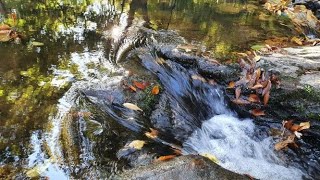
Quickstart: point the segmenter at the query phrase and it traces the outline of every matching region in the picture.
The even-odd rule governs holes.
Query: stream
[[[148,0],[117,1],[119,0],[37,1],[4,0],[4,11],[17,10],[19,19],[15,26],[26,36],[19,45],[12,42],[0,44],[0,167],[0,179],[46,178],[53,179],[111,179],[124,170],[152,163],[155,158],[174,153],[174,149],[181,149],[183,154],[201,154],[208,153],[217,157],[219,166],[241,174],[248,174],[259,179],[316,179],[319,175],[319,159],[310,159],[302,161],[303,157],[292,157],[285,153],[274,152],[274,142],[268,134],[269,124],[255,124],[254,120],[239,118],[236,112],[229,107],[223,87],[216,83],[214,79],[202,79],[199,67],[211,67],[213,63],[197,57],[205,53],[222,61],[228,60],[231,52],[245,49],[270,37],[284,37],[292,33],[284,24],[289,22],[277,19],[269,14],[254,1],[218,1]],[[149,82],[149,88],[132,92],[127,85],[134,81]],[[133,140],[143,140],[147,144],[140,150],[126,148]],[[187,55],[178,48],[182,44],[192,44],[191,48],[197,47],[193,55]],[[143,112],[128,109],[122,105],[129,102],[136,104],[144,110]],[[151,127],[160,133],[153,140],[145,136]],[[154,85],[160,85],[160,93],[156,95],[149,94]],[[263,15],[269,20],[262,20]],[[39,46],[36,41],[44,44]]]

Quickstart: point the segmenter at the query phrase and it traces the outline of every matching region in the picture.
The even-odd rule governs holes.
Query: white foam
[[[267,138],[260,141],[254,139],[254,132],[255,126],[251,119],[241,120],[229,115],[218,115],[203,123],[201,129],[196,130],[188,140],[184,144],[184,153],[188,154],[196,152],[200,154],[205,153],[209,153],[216,156],[219,160],[218,164],[227,169],[243,174],[249,174],[256,178],[263,179],[302,179],[303,174],[300,170],[293,167],[286,167],[284,162],[279,159],[273,149],[271,138]]]

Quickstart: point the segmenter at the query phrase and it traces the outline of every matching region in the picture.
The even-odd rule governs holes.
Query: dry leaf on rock
[[[124,103],[123,106],[129,109],[137,111],[144,111],[136,105],[131,103]]]
[[[160,89],[159,85],[157,85],[153,87],[152,90],[152,94],[155,95],[159,94]]]
[[[235,83],[236,82],[233,81],[229,82],[229,83],[227,88],[231,89],[235,87]]]
[[[133,81],[133,84],[138,88],[142,90],[144,90],[146,88],[146,84],[144,83],[139,82],[135,81]]]
[[[172,159],[176,157],[176,155],[167,155],[165,156],[160,156],[160,157],[155,160],[157,161],[167,161]]]
[[[249,101],[255,103],[260,103],[260,99],[258,95],[254,94],[250,94],[248,100]]]
[[[279,142],[275,144],[275,150],[279,151],[280,150],[288,146],[288,144],[293,143],[294,143],[295,135],[290,135],[286,140]]]
[[[158,131],[152,128],[150,128],[150,132],[146,132],[145,135],[149,138],[154,139],[158,137],[158,133],[160,133]]]
[[[299,124],[300,128],[297,130],[300,131],[305,129],[309,129],[310,127],[310,122],[303,122]]]
[[[141,150],[144,145],[145,143],[146,145],[146,142],[141,140],[135,140],[131,142],[128,146],[128,147],[133,148],[139,150]]]
[[[265,114],[265,112],[263,110],[259,109],[253,109],[255,110],[251,110],[250,113],[255,116],[264,116]]]
[[[216,156],[213,155],[209,153],[204,153],[200,154],[200,155],[209,159],[215,163],[218,163],[219,161]]]

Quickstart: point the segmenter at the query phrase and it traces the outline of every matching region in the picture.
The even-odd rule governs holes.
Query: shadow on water
[[[195,130],[201,127],[204,121],[214,116],[224,114],[235,115],[228,107],[223,98],[223,92],[212,79],[202,79],[196,64],[199,59],[170,52],[177,45],[185,42],[199,44],[214,53],[216,57],[222,57],[234,50],[248,48],[248,43],[263,40],[269,36],[287,36],[289,31],[253,2],[229,2],[166,0],[159,2],[154,0],[110,1],[34,1],[4,0],[0,11],[8,13],[14,9],[19,13],[17,23],[8,16],[2,21],[13,26],[25,36],[21,45],[10,42],[0,44],[0,82],[0,111],[0,178],[46,177],[63,179],[88,177],[95,178],[109,178],[127,168],[150,163],[157,157],[174,153],[174,149],[179,149]],[[144,102],[139,102],[137,97],[123,87],[123,82],[131,78],[129,70],[155,84],[161,84],[161,95],[156,97],[145,95],[150,92],[150,88],[143,91]],[[123,103],[128,101],[146,106],[155,101],[160,103],[149,111],[137,112],[123,107]],[[139,139],[147,142],[143,149],[138,151],[127,147],[130,142]],[[153,128],[159,131],[159,137],[151,140],[143,134]],[[44,46],[33,46],[34,42],[43,42]],[[177,31],[183,38],[171,30]],[[185,60],[182,64],[178,59]]]

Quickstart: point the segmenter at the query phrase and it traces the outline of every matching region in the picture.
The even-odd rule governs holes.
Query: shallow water
[[[92,0],[66,1],[3,0],[7,13],[14,9],[17,11],[18,20],[14,23],[8,16],[0,19],[14,26],[23,36],[21,45],[10,42],[0,44],[0,178],[11,178],[35,177],[39,176],[59,179],[87,177],[108,177],[128,167],[128,161],[117,158],[116,152],[130,139],[141,138],[141,135],[129,131],[120,124],[113,122],[114,118],[102,114],[99,110],[93,109],[82,99],[79,90],[94,88],[112,91],[117,88],[123,78],[129,74],[128,69],[142,76],[149,73],[142,65],[131,62],[124,63],[128,50],[149,43],[140,31],[141,27],[157,30],[175,30],[188,42],[199,46],[219,58],[224,58],[232,51],[246,49],[252,44],[272,36],[289,36],[289,31],[253,1],[221,1],[223,2],[170,0],[158,1],[122,1]],[[201,88],[197,95],[192,95],[197,85],[191,85],[184,89],[189,80],[181,77],[185,74],[176,73],[177,78],[164,84],[168,89],[173,88],[172,94],[177,97],[176,107],[186,106],[190,102],[182,98],[179,101],[179,88],[189,95],[194,105],[203,104],[209,107],[203,110],[202,118],[194,118],[191,122],[199,127],[202,122],[223,109],[216,109],[208,103],[211,99],[201,95]],[[33,46],[32,42],[42,42],[44,46]],[[177,115],[181,115],[186,109],[176,109]],[[215,90],[205,87],[208,93],[215,93]],[[178,86],[174,83],[182,81],[187,83]],[[139,123],[131,128],[141,127]],[[167,76],[162,76],[164,83]],[[114,96],[120,95],[114,92]]]

